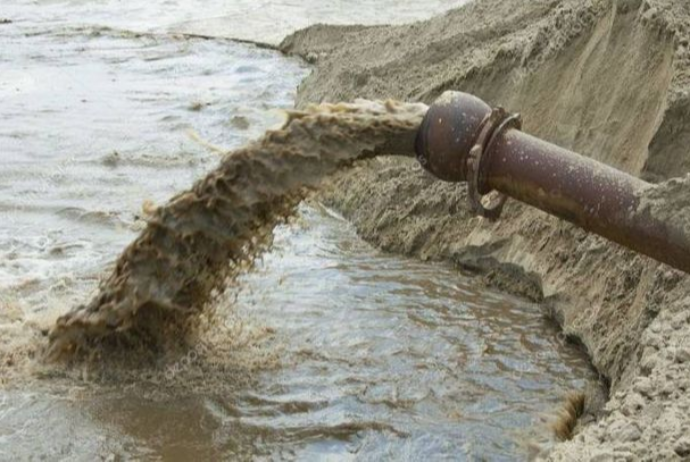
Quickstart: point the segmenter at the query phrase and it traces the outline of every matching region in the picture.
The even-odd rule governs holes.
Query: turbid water
[[[124,372],[110,371],[114,378],[87,375],[82,380],[53,372],[27,389],[6,391],[0,430],[7,457],[55,453],[78,459],[115,454],[122,456],[183,461],[193,457],[322,460],[328,456],[338,460],[417,459],[421,457],[500,460],[524,456],[526,443],[544,440],[548,421],[566,393],[582,388],[593,377],[582,354],[559,341],[556,330],[544,320],[539,306],[478,287],[473,279],[446,265],[425,263],[382,254],[357,238],[350,225],[316,204],[304,206],[295,222],[277,229],[273,248],[253,272],[242,277],[231,308],[227,304],[226,326],[217,326],[228,338],[216,338],[153,370],[139,370],[128,378]],[[70,418],[68,427],[56,424]]]
[[[206,306],[241,274],[252,267],[255,259],[271,244],[274,227],[294,214],[294,210],[309,190],[319,186],[323,179],[358,160],[381,154],[394,154],[413,157],[415,136],[427,109],[425,105],[391,101],[375,102],[363,100],[352,104],[343,103],[314,105],[303,111],[290,111],[282,127],[268,132],[260,139],[223,156],[219,166],[188,190],[178,194],[165,204],[148,213],[145,230],[124,251],[118,259],[111,275],[103,281],[93,300],[60,317],[50,333],[50,356],[70,355],[107,343],[109,350],[135,347],[158,352],[197,333],[194,325]]]
[[[562,343],[537,306],[482,289],[469,277],[443,265],[422,263],[379,253],[362,242],[347,224],[316,204],[304,206],[295,221],[276,230],[274,247],[253,271],[232,282],[225,295],[214,300],[201,336],[186,351],[163,355],[149,366],[129,369],[100,367],[92,361],[77,367],[49,366],[33,359],[48,342],[43,333],[52,327],[55,319],[97,295],[98,280],[107,275],[118,254],[143,230],[154,209],[216,167],[220,157],[198,141],[233,150],[282,120],[268,109],[291,107],[295,87],[308,70],[303,64],[267,50],[221,40],[202,40],[168,34],[214,15],[213,28],[242,14],[242,38],[269,42],[271,15],[281,15],[285,32],[306,21],[357,22],[401,21],[424,16],[454,4],[440,2],[421,8],[412,2],[366,14],[371,5],[346,2],[312,8],[309,16],[299,14],[303,6],[273,3],[266,16],[242,2],[130,3],[82,2],[17,2],[0,13],[13,22],[0,25],[4,46],[0,52],[0,147],[4,161],[0,179],[0,301],[0,383],[0,460],[57,457],[70,460],[115,459],[186,460],[193,457],[335,459],[516,457],[524,454],[523,442],[543,439],[545,414],[553,414],[565,393],[581,389],[592,377],[583,355]]]

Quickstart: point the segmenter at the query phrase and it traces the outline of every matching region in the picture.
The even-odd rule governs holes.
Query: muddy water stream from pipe
[[[274,247],[252,271],[237,281],[215,308],[217,326],[185,354],[164,358],[149,370],[111,371],[37,366],[19,367],[47,340],[39,334],[59,316],[91,297],[104,270],[144,226],[142,210],[163,202],[215,167],[219,157],[194,140],[200,138],[225,148],[237,148],[281,120],[267,109],[291,107],[295,87],[309,70],[301,63],[273,52],[223,40],[202,40],[173,36],[167,31],[200,27],[227,36],[234,17],[244,18],[237,37],[275,42],[275,17],[281,17],[281,34],[304,23],[303,4],[275,3],[263,12],[252,2],[214,2],[89,2],[16,2],[0,11],[11,23],[0,25],[0,151],[0,257],[0,460],[23,460],[42,456],[67,460],[122,459],[165,460],[263,458],[358,460],[445,458],[513,459],[524,455],[523,442],[543,439],[545,415],[552,414],[566,392],[581,389],[594,378],[583,355],[560,342],[536,305],[487,290],[453,268],[382,254],[361,241],[349,224],[316,203],[301,206],[298,219],[276,230]],[[420,18],[454,5],[440,1],[420,9],[415,2],[395,2],[396,8],[378,8],[367,14],[369,3],[341,2],[327,8],[317,1],[307,17],[308,22],[384,22]]]

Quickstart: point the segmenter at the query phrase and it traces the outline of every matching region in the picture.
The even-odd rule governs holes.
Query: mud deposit
[[[649,180],[660,181],[686,174],[690,167],[688,120],[690,112],[690,3],[672,0],[605,0],[599,1],[551,0],[478,0],[445,15],[412,25],[365,28],[315,26],[291,36],[281,44],[285,52],[314,57],[316,69],[300,87],[299,104],[359,97],[431,101],[447,89],[475,93],[484,100],[523,113],[527,132]],[[690,283],[687,276],[586,233],[532,208],[509,201],[501,220],[493,224],[470,215],[463,186],[435,182],[413,162],[373,162],[340,177],[323,199],[353,221],[362,237],[386,249],[430,259],[447,259],[481,274],[487,283],[543,301],[568,334],[579,338],[589,351],[594,364],[610,384],[611,396],[597,422],[584,425],[572,441],[557,446],[547,457],[556,460],[681,460],[690,456],[690,405],[687,392],[690,382],[690,358],[686,353],[690,329]],[[683,226],[687,217],[687,181],[674,180],[648,197],[648,209]]]

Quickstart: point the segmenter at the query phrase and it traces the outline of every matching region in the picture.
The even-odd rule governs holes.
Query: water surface
[[[223,354],[245,358],[203,386],[171,390],[143,376],[129,381],[92,381],[88,373],[7,383],[0,390],[0,459],[60,458],[67,460],[122,459],[171,460],[244,458],[334,460],[515,458],[524,453],[520,444],[543,432],[543,413],[552,412],[566,392],[582,388],[592,376],[582,355],[562,345],[536,305],[480,288],[474,280],[445,265],[423,263],[378,252],[359,240],[350,225],[315,204],[303,207],[300,220],[277,231],[275,248],[231,295],[226,305],[230,326],[242,325],[249,341],[236,341]],[[217,164],[218,155],[208,145],[227,149],[239,146],[282,119],[270,109],[291,107],[298,83],[310,70],[305,64],[270,51],[226,40],[196,39],[169,33],[181,31],[275,43],[295,28],[317,22],[348,23],[402,22],[427,17],[462,1],[413,2],[409,1],[269,2],[216,0],[94,1],[16,1],[2,7],[0,16],[13,22],[0,25],[0,324],[0,349],[7,354],[30,340],[26,332],[49,326],[56,316],[89,299],[105,269],[141,229],[144,210],[183,189]],[[160,368],[171,383],[199,368],[193,353]]]
[[[351,225],[317,204],[304,205],[297,220],[276,230],[276,244],[254,271],[241,278],[230,323],[245,322],[247,331],[270,333],[264,341],[241,343],[225,354],[240,354],[255,367],[218,370],[203,380],[208,367],[195,350],[163,366],[164,383],[149,381],[145,373],[135,380],[64,381],[37,380],[34,390],[7,390],[0,405],[0,446],[9,459],[56,454],[79,460],[112,456],[158,460],[222,459],[313,460],[446,460],[509,460],[525,457],[528,444],[545,443],[548,421],[569,391],[580,390],[594,377],[583,354],[559,341],[555,328],[545,321],[540,306],[479,287],[476,280],[445,264],[423,262],[384,254],[360,240]],[[168,386],[181,378],[197,377],[203,384],[182,389]]]

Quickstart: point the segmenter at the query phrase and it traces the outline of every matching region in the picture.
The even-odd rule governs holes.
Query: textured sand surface
[[[289,36],[282,44],[283,51],[301,55],[317,66],[300,88],[299,103],[389,97],[430,103],[445,90],[465,91],[524,114],[526,131],[654,182],[683,175],[690,171],[690,50],[690,3],[670,0],[534,0],[481,0],[428,21],[405,26],[347,27],[315,26]],[[323,198],[350,218],[365,238],[388,250],[435,259],[448,259],[484,274],[487,282],[544,302],[544,307],[560,321],[565,332],[585,344],[611,395],[596,417],[582,422],[575,437],[544,456],[556,460],[680,460],[690,457],[690,277],[518,203],[509,202],[501,220],[491,223],[469,215],[463,185],[441,183],[423,172],[412,160],[376,160],[341,175]],[[681,197],[690,197],[690,183],[687,179],[668,182],[642,202],[669,219],[687,220],[688,210]],[[588,407],[598,408],[590,396]]]

